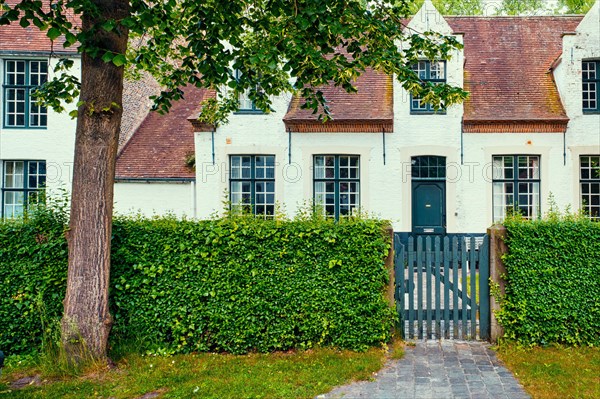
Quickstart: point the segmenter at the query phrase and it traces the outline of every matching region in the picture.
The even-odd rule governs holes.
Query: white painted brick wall
[[[462,165],[460,124],[463,110],[461,105],[449,108],[446,115],[410,115],[409,96],[398,83],[394,82],[394,132],[386,135],[386,162],[384,166],[382,135],[370,133],[292,133],[292,163],[300,168],[301,177],[297,179],[289,173],[297,169],[288,166],[288,136],[280,119],[285,115],[289,98],[279,98],[274,105],[275,113],[270,115],[236,115],[231,118],[230,124],[219,129],[215,136],[215,166],[212,162],[210,133],[196,133],[198,197],[198,216],[204,218],[223,209],[222,201],[228,188],[228,156],[235,154],[274,154],[278,163],[276,179],[276,199],[284,204],[288,214],[293,215],[298,206],[313,197],[312,176],[312,157],[316,154],[359,154],[361,158],[361,204],[364,210],[392,221],[395,231],[411,231],[411,196],[410,163],[411,157],[421,155],[446,156],[448,167],[447,185],[447,229],[448,233],[465,232],[483,232],[492,222],[492,201],[491,164],[493,155],[526,154],[541,155],[541,211],[547,213],[549,195],[553,193],[557,205],[564,208],[569,205],[575,210],[579,205],[578,166],[578,153],[600,153],[600,115],[583,116],[581,112],[581,58],[598,57],[600,53],[596,45],[600,42],[594,23],[598,5],[582,25],[578,36],[565,36],[565,50],[563,61],[554,74],[571,121],[566,138],[566,160],[563,154],[563,135],[554,133],[502,134],[465,134]],[[431,10],[424,10],[411,21],[411,27],[418,31],[433,29],[450,34],[448,25]],[[463,52],[457,51],[447,65],[447,79],[450,84],[463,85]],[[575,55],[574,63],[570,64],[567,57],[573,47]]]
[[[115,184],[115,193],[114,212],[121,215],[132,214],[141,214],[150,217],[156,215],[162,215],[171,214],[180,217],[194,218],[194,183],[151,183],[143,182],[127,183],[121,182]]]
[[[3,110],[0,114],[0,176],[3,176],[2,165],[4,160],[45,160],[47,164],[47,187],[50,194],[60,189],[70,190],[71,184],[76,123],[67,113],[76,107],[71,103],[66,113],[58,114],[48,109],[47,129],[11,129],[3,127]],[[2,56],[5,58],[0,57],[0,80],[4,83],[4,59],[41,59],[38,57]],[[74,58],[75,63],[72,71],[76,76],[80,76],[80,58]],[[51,58],[49,68],[49,76],[51,76],[54,66],[57,62],[57,58]],[[0,104],[4,104],[4,91],[0,90]],[[42,60],[48,57],[41,57]]]

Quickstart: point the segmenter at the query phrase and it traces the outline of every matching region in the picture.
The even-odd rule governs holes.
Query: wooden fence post
[[[505,267],[502,261],[502,256],[508,249],[505,243],[505,239],[507,232],[506,228],[500,225],[496,225],[488,228],[487,232],[490,242],[489,250],[490,272],[490,278],[493,283],[498,285],[500,294],[505,295],[505,280],[501,277],[506,271]],[[491,330],[490,341],[495,344],[499,338],[503,336],[504,332],[503,328],[498,322],[495,316],[495,312],[500,309],[500,305],[495,297],[491,295],[490,302]]]

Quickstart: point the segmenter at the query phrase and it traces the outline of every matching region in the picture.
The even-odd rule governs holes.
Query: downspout
[[[213,127],[212,131],[211,132],[211,137],[212,155],[212,164],[215,165],[215,143],[214,136],[216,131],[216,127]]]
[[[461,121],[460,138],[460,153],[461,165],[464,165],[464,121],[464,117],[461,117]]]
[[[292,144],[292,129],[290,128],[288,128],[288,164],[291,164],[292,154],[291,150]]]
[[[567,131],[566,127],[563,132],[563,165],[566,166],[566,129]]]
[[[196,181],[194,180],[190,182],[191,190],[192,211],[192,215],[193,219],[197,219],[197,202],[196,204],[197,199],[196,186]]]
[[[383,151],[383,165],[386,165],[386,148],[385,131],[385,127],[383,127],[382,130]]]

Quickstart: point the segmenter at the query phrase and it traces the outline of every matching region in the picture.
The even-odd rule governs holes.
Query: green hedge
[[[8,354],[29,352],[40,348],[44,334],[47,336],[55,330],[63,310],[62,304],[65,294],[68,250],[64,234],[64,225],[66,221],[63,213],[43,209],[38,211],[34,217],[24,221],[0,221],[0,349]]]
[[[136,339],[144,349],[174,352],[205,351],[225,351],[235,353],[307,348],[317,345],[361,349],[388,341],[395,313],[387,306],[384,291],[389,277],[383,261],[389,247],[381,220],[351,220],[338,223],[323,220],[269,221],[240,218],[197,222],[172,219],[118,219],[114,221],[111,285],[111,310],[115,319],[112,339],[120,341]],[[0,348],[11,353],[25,352],[40,345],[44,328],[57,327],[60,317],[65,288],[67,251],[61,218],[33,218],[23,222],[0,222]]]
[[[505,336],[526,345],[556,343],[576,345],[600,345],[600,224],[583,217],[555,215],[545,220],[527,221],[514,218],[506,220],[508,252],[503,259],[507,272],[506,294],[502,301],[501,311],[496,314],[505,331]]]

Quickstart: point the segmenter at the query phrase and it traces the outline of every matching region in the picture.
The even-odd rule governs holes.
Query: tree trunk
[[[110,269],[110,249],[112,226],[114,175],[122,112],[123,68],[100,60],[106,50],[119,54],[125,54],[128,37],[128,30],[120,25],[110,32],[102,31],[95,32],[91,43],[87,43],[87,48],[96,47],[101,49],[94,58],[88,53],[82,53],[81,105],[79,109],[76,134],[70,220],[68,236],[69,257],[67,286],[62,323],[62,343],[69,361],[76,363],[90,359],[102,359],[106,357],[108,337],[112,323],[108,305]],[[105,20],[120,20],[128,15],[128,1],[92,0],[98,8],[98,14],[86,11],[82,17],[83,31],[88,31],[96,24]]]

